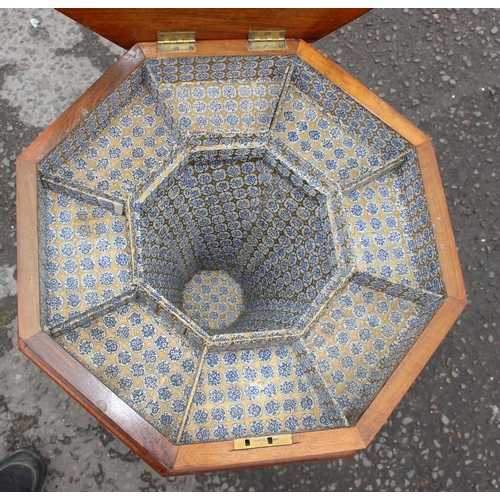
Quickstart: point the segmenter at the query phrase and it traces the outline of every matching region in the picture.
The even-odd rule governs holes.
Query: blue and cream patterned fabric
[[[309,64],[293,55],[150,58],[119,85],[97,108],[39,163],[39,222],[41,307],[44,329],[78,361],[173,443],[184,444],[353,426],[439,308],[446,294],[416,152],[412,145]]]
[[[180,428],[183,416],[188,406],[191,389],[195,382],[197,370],[200,363],[201,352],[182,333],[184,328],[179,322],[164,311],[155,312],[155,307],[145,299],[130,300],[116,308],[109,310],[95,321],[81,321],[76,324],[74,329],[58,337],[59,342],[122,399],[169,438],[174,440]]]
[[[249,436],[277,434],[331,428],[349,425],[345,418],[335,420],[319,404],[302,366],[289,346],[280,346],[260,349],[207,353],[194,395],[193,401],[181,439],[181,443],[187,443],[240,438]]]
[[[160,108],[183,129],[191,134],[263,133],[268,131],[282,90],[289,66],[289,58],[285,56],[230,57],[220,56],[172,59],[152,59],[145,64],[146,80],[152,93],[157,96]]]
[[[225,329],[235,322],[244,310],[244,295],[241,286],[225,271],[201,271],[193,276],[183,289],[183,301],[182,308],[186,313],[190,317],[203,328],[208,331],[220,330]]]
[[[60,187],[47,183],[47,190],[42,183],[39,195],[44,217],[40,222],[42,226],[44,259],[41,263],[43,290],[42,298],[45,323],[49,329],[55,329],[63,323],[131,291],[132,279],[132,269],[130,243],[127,232],[127,221],[125,217],[100,206],[96,198],[79,196],[68,190],[63,194]]]
[[[264,151],[259,149],[232,155],[214,152],[185,157],[175,169],[158,185],[145,192],[142,199],[136,202],[136,240],[141,241],[140,251],[136,254],[137,268],[142,267],[145,282],[182,310],[182,293],[188,276],[192,276],[197,269],[226,271],[241,285],[245,298],[245,309],[236,322],[217,333],[222,334],[293,328],[328,281],[332,280],[338,264],[324,196],[312,189],[305,191],[302,180],[285,178],[264,160]],[[286,257],[286,262],[278,262]]]

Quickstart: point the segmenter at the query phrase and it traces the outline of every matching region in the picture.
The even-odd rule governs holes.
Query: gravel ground
[[[373,491],[497,491],[500,481],[500,403],[498,358],[499,334],[498,302],[500,269],[499,249],[500,145],[500,10],[428,10],[406,9],[375,10],[318,42],[314,45],[427,133],[435,145],[469,296],[469,305],[369,448],[351,459],[188,476],[168,479],[161,478],[12,346],[16,344],[16,297],[15,160],[18,154],[112,64],[124,51],[52,10],[12,9],[0,11],[0,200],[0,348],[0,457],[24,445],[38,449],[47,461],[48,475],[43,488],[47,491]],[[37,29],[30,24],[31,17],[41,21]]]

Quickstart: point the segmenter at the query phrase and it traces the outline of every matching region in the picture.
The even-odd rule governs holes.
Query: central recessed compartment
[[[297,176],[271,155],[266,148],[242,148],[191,152],[185,155],[141,196],[140,215],[141,260],[145,282],[209,335],[293,329],[328,282],[333,280],[337,262],[331,221],[328,213],[326,197]],[[211,278],[214,282],[213,291],[210,286]]]
[[[242,288],[226,271],[200,271],[185,286],[183,292],[183,301],[182,310],[207,331],[224,329],[233,324],[244,310],[245,299]]]

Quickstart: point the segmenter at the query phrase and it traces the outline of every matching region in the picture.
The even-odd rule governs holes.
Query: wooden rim
[[[288,40],[287,54],[295,53],[322,73],[413,144],[416,148],[435,235],[447,297],[443,304],[390,378],[354,427],[293,434],[293,445],[235,452],[232,441],[175,446],[127,405],[46,334],[40,331],[39,276],[37,227],[37,186],[36,165],[115,88],[149,57],[161,57],[154,43],[143,43],[135,46],[114,65],[20,155],[17,162],[19,323],[19,348],[36,364],[102,423],[162,475],[172,475],[337,458],[350,456],[370,443],[432,355],[465,306],[466,293],[445,197],[432,144],[426,135],[340,68],[304,42]],[[250,54],[245,40],[200,42],[197,55],[235,54]]]
[[[192,57],[222,55],[232,56],[243,55],[284,55],[295,54],[299,46],[299,40],[291,39],[286,40],[286,50],[272,50],[261,52],[249,51],[247,40],[240,40],[234,39],[232,40],[216,40],[212,41],[204,40],[197,42],[196,47],[196,52],[173,52],[167,53],[158,51],[157,43],[145,42],[138,44],[147,59],[151,58],[174,57]]]
[[[36,164],[22,159],[18,158],[16,167],[17,231],[17,271],[18,293],[18,338],[20,349],[25,340],[37,334],[41,329],[40,312],[39,257],[38,231],[37,180]]]

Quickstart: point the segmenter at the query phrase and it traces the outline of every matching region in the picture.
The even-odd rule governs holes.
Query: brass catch
[[[277,51],[286,50],[287,47],[285,38],[286,30],[280,29],[269,29],[267,30],[250,30],[248,36],[248,47],[250,51]]]
[[[157,43],[158,51],[163,52],[196,52],[195,31],[190,31],[188,32],[158,32],[158,38]]]
[[[234,449],[237,450],[249,449],[265,447],[274,446],[288,445],[293,444],[292,438],[292,434],[285,434],[281,435],[269,436],[264,436],[248,438],[235,439],[233,443],[234,443]]]

